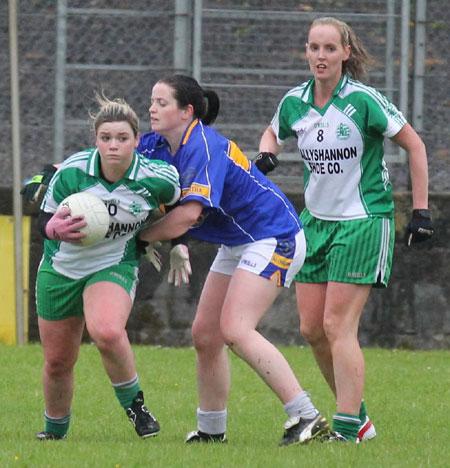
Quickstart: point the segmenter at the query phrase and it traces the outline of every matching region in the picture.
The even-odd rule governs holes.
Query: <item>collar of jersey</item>
[[[194,128],[199,124],[199,119],[194,119],[189,125],[186,129],[183,136],[180,147],[181,146],[185,145],[188,141]]]
[[[188,126],[185,131],[181,140],[180,147],[186,144],[188,141],[194,128],[199,124],[199,119],[194,119]],[[166,139],[155,132],[154,133],[157,138],[158,144],[155,146],[163,145],[169,148],[169,145]]]
[[[100,170],[100,157],[99,152],[97,147],[91,154],[88,158],[87,167],[87,173],[92,176],[97,177],[101,177]],[[124,177],[124,178],[132,180],[136,180],[140,164],[138,154],[135,150],[132,161]]]
[[[313,96],[313,89],[315,84],[315,80],[313,77],[309,82],[304,95],[304,101],[310,105],[314,107]],[[342,75],[338,83],[333,92],[333,96],[325,108],[328,108],[329,103],[337,96],[338,96],[342,89],[346,84],[348,80],[348,75]]]

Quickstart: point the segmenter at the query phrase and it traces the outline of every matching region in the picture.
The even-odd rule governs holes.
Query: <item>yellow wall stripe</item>
[[[1,304],[0,315],[0,341],[9,344],[17,344],[17,329],[15,299],[15,274],[14,243],[14,218],[11,216],[0,216],[0,256],[3,266],[1,270],[0,289]],[[28,216],[22,218],[23,252],[23,292],[24,296],[23,300],[24,304],[24,341],[28,342],[28,293],[29,271],[30,229],[30,217]]]

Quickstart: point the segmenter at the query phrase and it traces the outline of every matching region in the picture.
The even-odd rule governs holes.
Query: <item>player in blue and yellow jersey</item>
[[[140,437],[146,438],[158,434],[159,424],[146,407],[136,371],[133,354],[125,327],[134,301],[138,279],[139,248],[137,234],[146,222],[150,212],[162,204],[171,205],[178,200],[180,193],[178,174],[174,167],[162,161],[150,161],[135,151],[139,138],[137,116],[127,103],[119,99],[112,101],[97,95],[100,111],[94,116],[95,148],[79,152],[65,160],[52,179],[42,204],[37,224],[45,238],[44,253],[37,276],[36,297],[39,330],[44,352],[43,389],[45,400],[45,430],[37,434],[38,440],[56,440],[65,438],[69,427],[74,384],[74,370],[85,325],[99,351],[106,371],[119,401]],[[91,193],[99,197],[107,206],[110,216],[109,230],[103,239],[90,246],[79,245],[79,240],[85,235],[78,230],[86,224],[82,217],[70,216],[70,208],[57,209],[62,200],[77,191]]]
[[[262,136],[257,164],[265,173],[277,165],[276,157],[288,137],[296,137],[305,171],[304,180],[305,210],[300,214],[308,241],[305,265],[296,277],[296,290],[302,333],[311,345],[314,355],[327,382],[336,396],[337,410],[333,420],[334,440],[355,440],[359,442],[372,439],[377,434],[362,400],[364,383],[365,364],[358,340],[359,320],[372,286],[387,286],[390,274],[394,244],[393,195],[387,167],[384,158],[384,138],[388,137],[408,152],[413,194],[413,214],[406,233],[406,244],[426,240],[433,235],[433,226],[428,208],[428,176],[426,150],[421,139],[394,105],[377,90],[360,82],[368,62],[368,54],[347,23],[331,18],[321,18],[314,21],[309,30],[306,54],[313,78],[288,92],[280,103],[271,124]]]
[[[178,149],[174,155],[170,154],[164,138],[153,132],[143,134],[140,140],[138,151],[153,158],[166,160],[175,166],[179,172],[182,192],[181,204],[191,201],[199,202],[203,208],[199,220],[188,231],[189,236],[205,241],[233,246],[240,245],[270,237],[284,236],[288,238],[294,237],[302,228],[294,208],[285,195],[250,162],[237,145],[220,134],[213,128],[205,125],[200,118],[195,118],[186,128]],[[152,151],[150,156],[147,148],[151,147]]]
[[[249,364],[280,399],[289,418],[281,444],[302,443],[330,436],[331,431],[326,419],[320,414],[302,389],[288,363],[279,351],[255,329],[283,287],[288,287],[303,264],[306,248],[303,230],[293,206],[276,185],[271,182],[250,162],[237,145],[208,126],[217,116],[220,101],[214,91],[203,91],[195,79],[180,74],[159,80],[152,89],[150,111],[152,132],[142,135],[138,150],[149,157],[166,160],[175,166],[179,172],[182,193],[179,204],[165,216],[139,234],[141,239],[151,242],[172,239],[185,234],[202,240],[221,244],[204,284],[192,329],[192,334],[197,356],[197,371],[199,406],[197,411],[198,429],[188,434],[186,442],[225,441],[227,411],[226,406],[230,385],[230,374],[226,346]],[[187,248],[179,244],[179,265],[188,262]]]

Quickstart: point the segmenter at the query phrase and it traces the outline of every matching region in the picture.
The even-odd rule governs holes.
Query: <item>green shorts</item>
[[[106,281],[118,284],[125,289],[134,302],[135,293],[138,281],[138,267],[128,264],[121,264],[113,266],[92,274],[80,279],[72,279],[58,273],[53,268],[48,260],[43,260],[39,268],[36,283],[36,300],[37,312],[40,318],[53,321],[62,320],[70,317],[83,315],[83,292],[88,286],[97,282]]]
[[[363,284],[372,284],[376,286],[387,286],[391,271],[395,236],[394,219],[376,217],[344,221],[327,221],[315,218],[305,208],[300,216],[305,232],[307,243],[307,252],[305,262],[302,268],[295,278],[297,282],[314,283],[332,281],[337,282]]]

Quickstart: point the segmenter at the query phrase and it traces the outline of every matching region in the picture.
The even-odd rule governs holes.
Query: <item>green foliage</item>
[[[183,441],[186,433],[196,428],[196,408],[195,353],[193,349],[161,348],[134,346],[137,368],[148,406],[161,423],[162,431],[157,437],[143,441],[138,438],[116,400],[95,346],[83,344],[76,370],[76,385],[72,411],[73,417],[67,440],[58,442],[38,442],[33,435],[43,429],[43,401],[41,385],[42,350],[38,344],[19,347],[0,345],[0,364],[2,371],[0,382],[0,468],[128,468],[159,467],[181,468],[306,467],[317,466],[338,468],[359,467],[450,467],[449,423],[450,415],[450,388],[449,381],[450,353],[446,351],[418,352],[365,349],[367,381],[365,399],[369,413],[378,431],[377,439],[363,444],[328,444],[312,443],[307,446],[277,447],[286,417],[277,399],[247,365],[232,355],[232,385],[228,408],[228,444],[186,446]],[[317,407],[331,420],[335,408],[334,401],[319,372],[309,349],[294,347],[281,347],[284,353]]]

